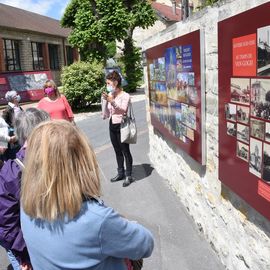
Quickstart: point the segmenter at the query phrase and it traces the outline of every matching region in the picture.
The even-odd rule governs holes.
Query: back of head
[[[12,102],[15,97],[17,96],[17,92],[14,90],[10,90],[12,91],[8,91],[5,95],[5,99],[9,102]]]
[[[48,113],[40,109],[34,108],[29,108],[24,111],[20,112],[15,119],[14,128],[15,126],[15,133],[17,137],[20,144],[21,145],[23,145],[34,128],[41,122],[50,120],[50,117]]]
[[[52,221],[67,215],[72,219],[80,211],[83,200],[87,198],[95,197],[100,195],[100,183],[97,164],[95,154],[89,145],[86,137],[70,123],[64,120],[54,120],[56,121],[45,122],[36,127],[28,140],[25,167],[22,184],[21,199],[22,206],[26,214],[32,217]]]
[[[117,86],[120,87],[121,87],[122,79],[120,75],[117,71],[113,71],[109,73],[108,73],[106,77],[106,80],[111,80],[109,81],[117,82]]]

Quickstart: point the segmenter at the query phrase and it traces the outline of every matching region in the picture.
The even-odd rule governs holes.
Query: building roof
[[[60,21],[38,14],[21,9],[2,4],[0,4],[0,27],[6,27],[14,29],[32,31],[56,36],[67,37],[71,30],[67,28],[61,28]]]
[[[175,21],[173,22],[181,21],[182,19],[182,13],[180,8],[176,7],[176,14],[173,14],[173,10],[172,6],[167,6],[167,5],[155,2],[152,2],[151,4],[153,9],[157,11],[155,12],[159,13],[157,14],[167,21]]]

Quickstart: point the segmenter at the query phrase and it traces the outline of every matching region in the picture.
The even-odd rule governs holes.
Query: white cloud
[[[0,3],[23,9],[29,11],[40,14],[45,15],[50,17],[54,17],[58,15],[60,17],[63,13],[69,1],[70,0],[17,0],[0,0]]]
[[[59,14],[60,16],[61,18],[64,13],[67,6],[70,1],[71,0],[64,0],[66,1],[61,1]]]
[[[2,0],[1,3],[9,5],[15,7],[20,8],[25,10],[34,12],[39,14],[46,15],[47,13],[55,3],[57,1],[51,0],[45,0],[47,1],[41,0],[36,1],[34,0]]]

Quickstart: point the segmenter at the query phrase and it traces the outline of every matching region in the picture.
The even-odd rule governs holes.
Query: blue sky
[[[65,8],[69,2],[71,0],[0,0],[0,3],[20,8],[29,11],[44,15],[56,19],[60,20],[61,17],[64,12]]]

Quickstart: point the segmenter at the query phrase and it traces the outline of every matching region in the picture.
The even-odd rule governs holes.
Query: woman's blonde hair
[[[23,176],[21,192],[21,203],[25,213],[34,218],[39,218],[51,221],[62,218],[66,215],[70,218],[74,218],[79,212],[84,200],[95,197],[100,196],[100,182],[98,170],[98,166],[95,155],[84,134],[70,123],[64,120],[56,120],[42,123],[34,129],[27,142],[25,165]]]
[[[61,95],[57,87],[56,83],[52,80],[47,80],[44,85],[43,88],[45,90],[46,88],[50,87],[54,88],[55,92],[55,95],[58,97],[62,96]],[[45,92],[46,91],[44,91],[44,95],[47,96]]]

